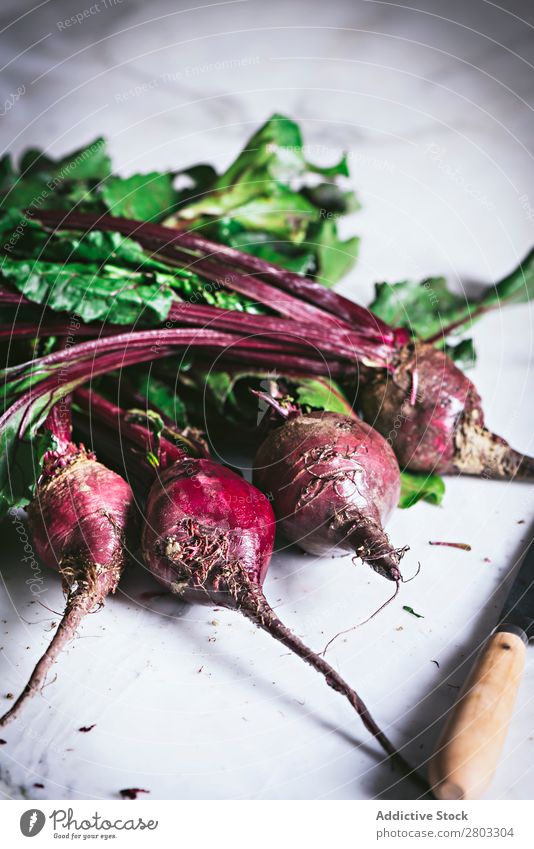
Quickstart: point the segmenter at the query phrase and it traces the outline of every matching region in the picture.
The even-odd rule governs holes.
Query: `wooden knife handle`
[[[505,741],[525,663],[526,637],[521,630],[510,626],[510,630],[499,630],[490,637],[482,649],[455,705],[451,710],[429,765],[429,777],[434,796],[438,799],[479,799],[491,782]]]

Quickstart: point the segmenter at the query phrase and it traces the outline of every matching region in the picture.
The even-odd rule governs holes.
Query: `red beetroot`
[[[392,445],[401,466],[416,471],[446,474],[461,473],[496,478],[529,478],[534,476],[534,459],[517,452],[502,438],[494,434],[486,428],[480,398],[473,384],[445,353],[426,343],[411,343],[400,350],[393,373],[382,370],[367,370],[366,379],[359,394],[359,401],[364,416]]]
[[[0,725],[4,726],[19,714],[25,702],[42,688],[49,670],[61,651],[74,637],[83,617],[103,603],[107,595],[115,591],[126,561],[126,536],[132,520],[133,496],[130,486],[121,477],[98,462],[93,454],[70,442],[70,404],[63,408],[63,416],[58,416],[58,405],[54,408],[47,421],[48,428],[58,437],[58,448],[45,454],[42,473],[28,513],[36,552],[45,564],[60,573],[66,596],[65,612],[48,648],[36,665],[21,695],[0,720]]]
[[[116,588],[118,578],[115,563],[122,560],[124,555],[124,537],[132,496],[130,487],[121,477],[98,462],[93,454],[72,444],[68,455],[53,456],[57,452],[50,452],[36,495],[29,509],[29,516],[36,552],[47,566],[58,569],[68,584],[92,584],[95,592],[102,597]]]
[[[366,726],[388,754],[399,763],[404,773],[412,771],[373,720],[366,706],[358,695],[324,659],[309,648],[283,624],[264,596],[262,585],[269,562],[274,539],[275,521],[269,501],[254,487],[232,472],[210,461],[200,460],[188,470],[189,461],[167,470],[153,485],[149,494],[142,543],[144,557],[153,575],[171,591],[190,601],[219,604],[237,610],[296,654],[320,673],[328,685],[347,698]]]
[[[353,345],[352,358],[379,368],[377,372],[368,371],[369,380],[361,393],[361,409],[365,418],[390,440],[401,466],[415,471],[451,473],[457,472],[499,478],[533,478],[534,459],[516,452],[506,441],[485,428],[480,398],[474,386],[444,353],[423,342],[409,343],[407,329],[390,327],[368,310],[308,279],[231,247],[210,242],[196,232],[178,232],[160,225],[107,216],[40,210],[37,217],[53,228],[116,231],[136,239],[145,247],[182,264],[192,263],[201,274],[256,299],[282,314],[308,322],[311,327],[327,327],[329,331],[359,331],[358,343]],[[320,354],[331,351],[331,340],[315,343]],[[284,366],[275,354],[270,364],[284,372]]]
[[[288,538],[310,553],[321,555],[353,552],[381,575],[398,582],[401,578],[399,563],[405,549],[393,549],[382,527],[397,505],[400,492],[399,468],[392,449],[378,433],[361,420],[330,412],[313,412],[292,417],[269,434],[258,450],[254,462],[254,482],[265,492],[272,496],[274,509],[280,526]]]

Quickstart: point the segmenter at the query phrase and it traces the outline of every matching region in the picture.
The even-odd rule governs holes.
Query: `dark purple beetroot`
[[[42,477],[28,512],[36,552],[47,566],[59,571],[67,598],[65,612],[50,645],[35,667],[22,693],[10,709],[0,720],[1,727],[17,716],[28,699],[40,691],[50,668],[61,651],[74,636],[84,616],[102,604],[108,594],[115,591],[126,561],[126,534],[132,518],[133,495],[130,486],[118,475],[96,461],[93,455],[69,442],[58,451],[51,451],[45,459]]]
[[[399,468],[393,450],[374,429],[359,419],[328,412],[315,412],[295,416],[270,433],[260,447],[254,461],[254,483],[272,498],[277,521],[287,538],[309,552],[318,555],[331,555],[353,552],[380,574],[395,581],[400,580],[399,562],[404,551],[392,548],[383,527],[398,502],[400,490]]]
[[[481,400],[473,384],[445,353],[426,343],[414,343],[401,348],[394,373],[383,370],[367,370],[366,379],[359,394],[359,401],[364,418],[384,436],[393,448],[401,467],[417,472],[434,472],[444,474],[461,473],[496,478],[530,478],[534,476],[534,459],[513,450],[505,440],[489,431],[485,426]]]

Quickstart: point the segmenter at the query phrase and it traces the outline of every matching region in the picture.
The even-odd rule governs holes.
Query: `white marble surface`
[[[31,4],[4,0],[0,16],[3,70],[1,104],[23,84],[26,92],[2,118],[4,147],[17,151],[36,144],[58,155],[103,133],[109,138],[115,161],[125,173],[207,160],[225,165],[253,129],[273,111],[283,111],[302,122],[311,155],[327,160],[347,147],[363,207],[352,222],[363,238],[360,263],[343,285],[343,291],[368,300],[375,280],[443,273],[467,289],[491,282],[512,268],[533,242],[534,172],[532,168],[534,11],[527,3],[413,1],[421,10],[386,2],[248,0],[187,8],[186,2],[44,2],[30,13]],[[1,733],[0,786],[5,798],[111,798],[122,787],[148,788],[154,798],[414,798],[415,787],[399,784],[344,701],[328,690],[318,676],[233,613],[181,606],[169,598],[142,599],[156,586],[141,568],[126,575],[118,596],[88,622],[57,668],[57,678],[27,710],[24,719]],[[408,573],[421,560],[421,574],[383,614],[330,649],[331,662],[360,689],[381,724],[416,764],[427,759],[446,708],[453,702],[466,671],[465,659],[493,625],[511,564],[534,519],[533,486],[450,479],[443,509],[424,505],[396,514],[388,529],[395,541],[412,545],[404,567]],[[374,609],[390,586],[351,561],[318,561],[292,550],[277,554],[265,589],[281,615],[315,648]],[[521,449],[533,453],[533,312],[523,305],[486,318],[475,330],[480,362],[472,376],[483,395],[489,424]],[[0,706],[7,707],[6,692],[17,692],[47,641],[56,614],[32,601],[14,528],[3,527]],[[534,790],[534,665],[531,654],[505,753],[489,795],[493,798],[531,798]],[[41,600],[54,612],[62,607],[57,576],[47,575]],[[461,540],[473,545],[470,553],[427,545],[430,539]],[[97,5],[97,11],[68,28],[64,19]],[[425,616],[417,620],[401,609],[405,603]],[[97,723],[87,735],[76,729]]]

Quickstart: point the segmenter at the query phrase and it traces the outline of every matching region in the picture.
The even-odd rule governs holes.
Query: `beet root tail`
[[[517,479],[534,480],[534,457],[516,452],[514,449],[510,449],[511,453],[517,456],[518,460],[518,465],[516,475]]]
[[[457,440],[457,453],[455,461],[455,466],[461,473],[493,479],[510,480],[534,480],[534,458],[523,454],[512,448],[506,440],[483,427],[471,424],[462,431]]]
[[[70,593],[64,614],[53,638],[45,652],[35,666],[23,691],[11,707],[0,719],[0,727],[4,727],[19,715],[27,701],[42,690],[51,667],[61,652],[74,637],[79,626],[84,617],[103,601],[101,593],[89,592],[84,588]]]
[[[247,588],[241,591],[237,603],[237,609],[256,625],[264,630],[320,673],[332,689],[345,696],[362,721],[365,726],[404,775],[421,780],[415,771],[398,752],[388,738],[381,730],[372,717],[367,707],[358,694],[327,662],[324,658],[310,649],[288,628],[282,623],[265,598],[261,589],[251,583]]]

